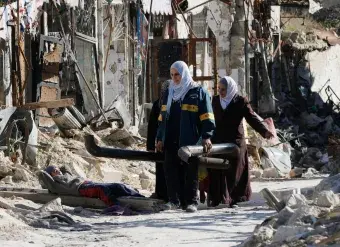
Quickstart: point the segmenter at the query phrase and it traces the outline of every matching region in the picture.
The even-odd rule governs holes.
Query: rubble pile
[[[300,109],[296,109],[296,104],[287,104],[279,110],[281,110],[279,117],[275,120],[278,127],[278,135],[284,140],[299,136],[300,133],[304,135],[293,141],[289,142],[292,148],[291,160],[292,160],[293,167],[312,168],[324,172],[328,172],[329,157],[327,147],[329,143],[329,136],[340,134],[339,122],[335,120],[338,114],[332,111],[332,106],[328,103],[318,104],[316,99],[311,95],[306,97],[306,100],[303,100],[306,105],[300,105]]]
[[[23,165],[21,164],[21,160],[20,158],[13,162],[10,158],[5,156],[4,152],[0,152],[0,158],[1,162],[0,167],[0,185],[4,185],[19,186],[25,185],[30,187],[34,187],[38,186],[39,188],[39,183],[33,172],[32,172],[30,168],[27,164]]]
[[[263,140],[262,138],[253,134],[252,131],[248,131],[249,135],[249,146],[255,146],[259,154],[254,155],[254,151],[250,149],[252,168],[253,168],[252,175],[255,177],[306,177],[319,176],[322,174],[337,174],[340,170],[339,154],[337,146],[340,142],[340,122],[338,106],[333,103],[331,95],[325,103],[319,94],[311,91],[311,83],[308,81],[310,77],[310,72],[301,68],[298,72],[300,80],[295,84],[298,91],[296,98],[291,97],[289,93],[282,92],[279,99],[278,111],[274,118],[277,136],[276,145]],[[281,159],[274,161],[274,155],[272,158],[268,157],[274,165],[268,166],[268,162],[262,158],[261,147],[268,154],[268,148],[276,150],[275,153],[281,153],[282,158],[286,159],[285,154],[289,155],[291,164],[292,171],[282,173],[282,163],[289,164]],[[265,172],[263,170],[271,168]]]
[[[256,227],[252,236],[247,239],[241,246],[244,247],[280,247],[313,246],[340,246],[339,230],[340,224],[340,201],[339,197],[340,189],[340,174],[322,180],[315,188],[314,192],[307,199],[304,195],[298,194],[294,194],[284,201],[285,207],[275,215],[267,219],[261,224]]]
[[[72,138],[61,138],[57,132],[44,132],[39,131],[38,138],[39,149],[37,153],[35,166],[30,166],[26,164],[22,165],[20,157],[13,162],[10,157],[5,157],[4,153],[0,151],[0,158],[2,161],[0,165],[0,185],[5,186],[26,187],[41,188],[35,173],[49,165],[54,165],[58,167],[66,166],[74,175],[90,179],[93,181],[104,182],[122,182],[128,184],[137,189],[144,190],[144,194],[150,194],[154,187],[155,183],[155,167],[153,163],[149,162],[138,162],[95,157],[88,153],[85,147],[84,140],[84,136],[89,130],[72,129]],[[111,146],[128,149],[137,149],[145,148],[140,143],[139,137],[135,138],[127,130],[109,128],[95,133],[97,140],[104,146]]]
[[[94,181],[111,182],[122,182],[128,184],[137,189],[149,190],[152,191],[153,189],[155,178],[155,168],[153,163],[149,162],[139,162],[124,160],[101,158],[95,157],[88,153],[83,142],[72,139],[65,139],[59,137],[49,140],[50,147],[48,151],[38,153],[38,163],[39,167],[45,167],[47,164],[59,166],[65,165],[71,170],[72,174],[88,178]],[[115,147],[131,149],[141,149],[136,144],[128,147],[118,142],[111,142],[111,146],[116,143]],[[99,136],[103,134],[100,132]]]

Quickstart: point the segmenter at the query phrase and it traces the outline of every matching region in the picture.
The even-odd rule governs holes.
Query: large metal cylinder
[[[209,155],[224,154],[231,157],[236,157],[239,153],[239,147],[235,144],[229,143],[225,143],[227,144],[216,144],[212,145],[212,147],[209,153]],[[202,146],[186,146],[181,148],[180,148],[178,152],[178,155],[183,162],[189,163],[189,159],[192,157],[204,155],[205,154]]]
[[[82,126],[78,121],[71,113],[67,108],[59,108],[57,109],[49,109],[49,113],[51,116],[53,120],[59,128],[65,130],[76,129],[80,129]]]

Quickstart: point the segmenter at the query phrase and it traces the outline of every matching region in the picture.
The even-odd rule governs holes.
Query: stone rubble
[[[253,235],[240,245],[242,247],[268,247],[325,246],[340,246],[340,239],[338,235],[338,230],[340,226],[340,204],[339,195],[340,187],[338,187],[340,179],[338,175],[323,179],[315,188],[314,192],[309,199],[300,194],[293,194],[288,200],[285,207],[278,213],[267,219],[260,225],[256,227]]]

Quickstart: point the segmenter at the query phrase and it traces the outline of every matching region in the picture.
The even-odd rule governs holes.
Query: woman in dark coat
[[[221,203],[226,204],[231,206],[240,202],[249,200],[251,193],[247,148],[244,135],[243,118],[245,118],[249,125],[264,137],[268,139],[272,138],[273,134],[264,126],[254,113],[248,100],[237,94],[238,90],[236,82],[230,77],[226,76],[219,81],[219,95],[213,97],[212,105],[215,117],[216,129],[212,140],[213,144],[224,143],[234,143],[238,145],[240,149],[240,154],[237,158],[229,160],[231,165],[229,169],[225,170],[219,170],[209,169],[209,198],[211,206],[216,206]]]
[[[160,114],[161,110],[161,104],[163,96],[163,95],[168,88],[170,83],[169,81],[165,81],[162,85],[160,98],[154,102],[151,110],[148,123],[147,142],[147,151],[154,152],[155,152],[156,147],[155,147],[158,125],[159,125],[158,118]],[[167,189],[164,172],[163,163],[156,163],[156,179],[155,192],[152,197],[155,198],[168,202]]]

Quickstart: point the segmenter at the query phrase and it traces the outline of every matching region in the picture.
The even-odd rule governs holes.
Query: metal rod
[[[163,162],[164,158],[163,154],[159,153],[143,151],[128,150],[112,148],[101,147],[97,145],[96,144],[94,140],[94,136],[90,135],[86,135],[88,136],[85,136],[85,146],[88,152],[94,156],[99,157],[103,157],[120,159],[135,160],[142,161],[146,161]]]

